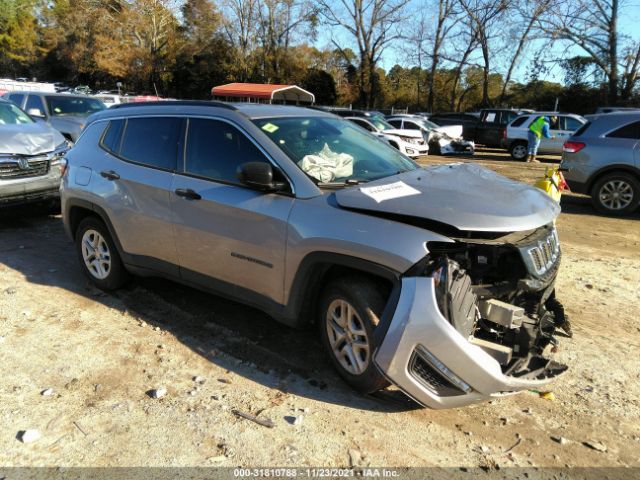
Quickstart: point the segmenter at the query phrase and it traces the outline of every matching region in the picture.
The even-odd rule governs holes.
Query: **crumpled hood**
[[[43,122],[36,122],[32,124],[8,125],[0,125],[0,154],[36,155],[50,152],[65,141],[64,137],[57,131]]]
[[[451,125],[449,126],[441,126],[435,129],[436,132],[440,132],[444,133],[453,139],[457,139],[462,137],[463,128],[462,125]]]
[[[469,162],[428,167],[396,175],[364,184],[339,190],[335,194],[337,203],[342,207],[389,214],[394,214],[431,220],[446,224],[465,231],[507,232],[529,230],[550,223],[560,212],[560,206],[539,189],[507,178],[481,166]],[[393,187],[385,188],[391,184],[398,184]]]

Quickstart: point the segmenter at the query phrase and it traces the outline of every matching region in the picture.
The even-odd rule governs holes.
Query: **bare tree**
[[[244,81],[248,80],[251,75],[251,64],[250,59],[255,47],[257,35],[257,24],[259,0],[224,0],[222,6],[226,19],[224,23],[224,29],[230,44],[234,47],[235,68],[239,80]]]
[[[430,112],[433,111],[435,98],[434,93],[435,79],[437,71],[441,58],[441,54],[444,43],[460,20],[458,8],[459,4],[458,0],[438,0],[438,15],[436,23],[436,27],[433,35],[431,53],[431,61],[429,78],[427,108]]]
[[[613,104],[617,101],[619,84],[619,66],[618,49],[619,45],[618,20],[621,0],[557,0],[553,7],[548,10],[548,14],[541,17],[539,23],[540,27],[553,39],[566,40],[579,47],[589,56],[607,78],[609,102]]]
[[[626,100],[630,98],[633,93],[633,90],[637,83],[639,78],[640,62],[640,41],[635,44],[628,47],[624,56],[624,67],[623,82],[621,92],[622,97]]]
[[[295,34],[305,25],[310,28],[306,31],[313,33],[315,21],[317,14],[315,6],[306,0],[263,0],[257,10],[257,15],[259,23],[259,41],[262,46],[263,76],[268,81],[288,81],[289,75],[287,63],[283,66],[282,59],[288,52]]]
[[[494,32],[509,4],[510,0],[460,0],[460,4],[469,17],[472,29],[475,31],[478,43],[481,49],[483,60],[482,104],[485,106],[489,105],[489,96],[488,92],[491,55],[490,52],[490,40]]]
[[[471,56],[478,46],[478,33],[473,23],[465,23],[466,28],[463,27],[456,37],[456,42],[466,46],[456,58],[446,58],[456,65],[453,71],[453,77],[450,90],[449,104],[451,111],[459,109],[460,102],[455,102],[458,98],[458,89],[461,81],[464,68],[469,65]]]
[[[365,108],[371,108],[373,102],[372,93],[376,67],[386,47],[401,36],[394,30],[403,18],[405,9],[410,0],[317,0],[321,15],[330,26],[341,28],[351,35],[357,44],[360,64],[359,77],[360,101]]]
[[[517,40],[517,45],[515,50],[509,61],[509,66],[505,76],[501,93],[499,99],[499,103],[503,104],[507,91],[508,86],[510,82],[515,69],[530,40],[535,30],[535,26],[539,19],[548,9],[553,0],[524,0],[516,9],[519,18],[514,25],[518,33],[513,40]]]

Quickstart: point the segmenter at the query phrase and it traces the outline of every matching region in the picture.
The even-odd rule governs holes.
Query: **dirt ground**
[[[564,255],[557,290],[573,322],[574,339],[562,338],[558,359],[571,367],[552,387],[554,402],[529,392],[458,410],[438,411],[421,408],[393,389],[366,398],[353,392],[334,374],[322,354],[316,331],[293,331],[248,307],[159,279],[136,279],[115,294],[105,294],[91,287],[83,277],[70,240],[64,235],[60,216],[39,216],[32,212],[0,222],[0,466],[465,466],[469,467],[548,466],[640,466],[640,236],[640,214],[624,219],[597,216],[586,197],[565,195],[558,224]],[[503,174],[530,183],[542,174],[545,166],[511,162],[502,153],[488,151],[469,161],[479,162]],[[234,409],[272,420],[276,427],[268,428],[234,415]],[[42,438],[26,445],[16,438],[19,431],[37,428]],[[151,399],[145,392],[163,386],[169,391],[163,399]],[[453,161],[429,156],[424,164]],[[53,395],[43,396],[41,391],[51,388]]]

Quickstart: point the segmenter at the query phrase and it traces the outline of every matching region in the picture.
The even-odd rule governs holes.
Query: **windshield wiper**
[[[319,187],[325,187],[332,188],[348,186],[357,185],[368,182],[368,180],[354,179],[349,179],[339,182],[318,182],[315,184]]]

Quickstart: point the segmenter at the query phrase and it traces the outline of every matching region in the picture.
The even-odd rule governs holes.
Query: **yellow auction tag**
[[[273,133],[279,129],[279,127],[273,124],[269,123],[268,123],[264,125],[261,128],[269,133]]]

